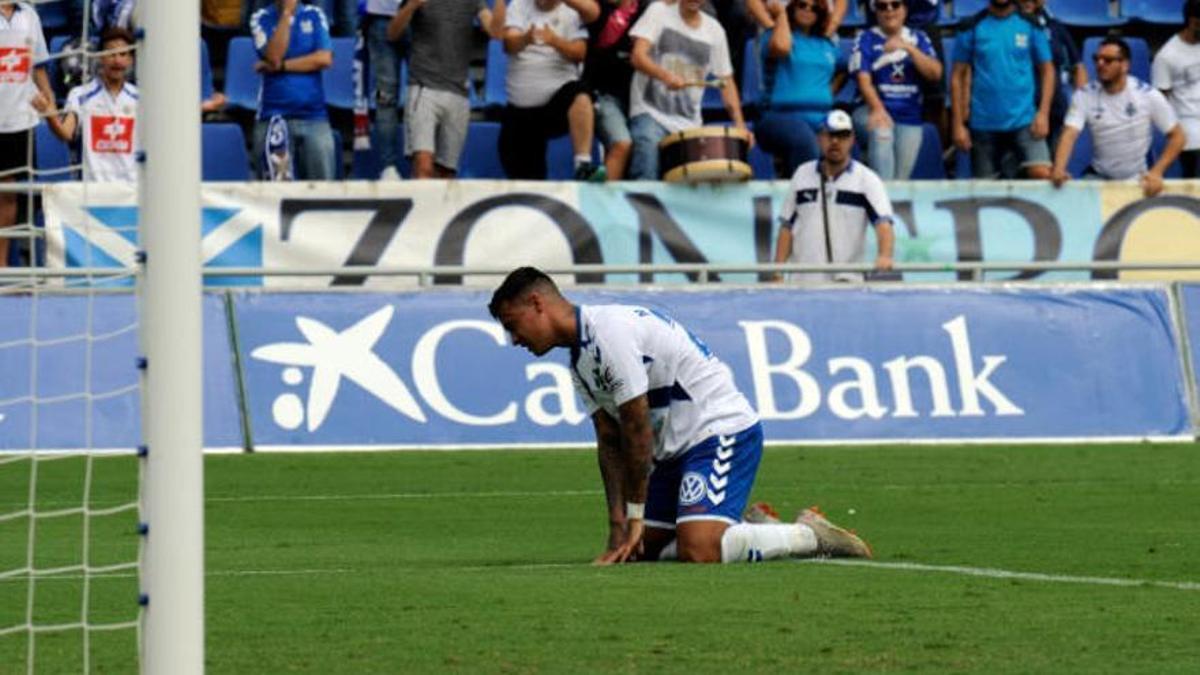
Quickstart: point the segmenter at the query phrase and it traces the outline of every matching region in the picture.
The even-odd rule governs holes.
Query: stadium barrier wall
[[[737,383],[761,414],[770,443],[873,441],[1188,439],[1194,434],[1176,305],[1165,285],[1086,284],[1062,286],[1010,285],[967,287],[825,288],[708,286],[699,290],[571,289],[571,299],[583,303],[638,303],[681,320],[731,367]],[[549,446],[592,444],[591,425],[572,388],[566,349],[539,359],[510,345],[502,328],[486,314],[487,291],[441,288],[398,292],[268,292],[244,290],[210,294],[205,301],[206,448],[315,449]],[[0,297],[5,329],[0,365],[6,375],[0,397],[0,448],[134,447],[138,440],[137,392],[107,396],[135,381],[136,336],[128,330],[88,340],[58,338],[83,334],[86,296],[46,297],[37,317],[39,346],[33,371],[19,328],[31,309],[29,297]],[[131,296],[97,296],[95,335],[132,320]],[[88,433],[80,422],[85,391],[98,403]],[[34,393],[42,401],[35,414],[29,399]]]
[[[546,267],[576,264],[715,263],[770,262],[777,221],[788,185],[783,181],[693,187],[655,182],[605,184],[503,181],[416,181],[392,183],[212,183],[203,185],[203,247],[207,266],[285,269],[337,268],[347,264],[388,267],[428,267],[434,265],[502,266],[533,260]],[[1173,262],[1200,258],[1200,181],[1170,181],[1167,195],[1144,200],[1137,185],[1079,180],[1056,190],[1047,182],[921,181],[888,184],[898,218],[895,259],[901,263],[1010,262]],[[44,192],[48,266],[55,267],[131,266],[137,248],[135,195],[130,186],[111,184],[55,184]],[[214,284],[274,287],[417,284],[416,279],[254,277],[209,279]],[[988,272],[984,279],[1034,278],[1067,281],[1118,278],[1117,271]],[[1200,280],[1200,271],[1124,271],[1121,280]],[[653,278],[610,274],[604,282],[684,282],[682,274],[656,274]],[[906,281],[954,281],[956,272],[905,272]],[[739,283],[755,281],[750,274],[729,274],[721,280]],[[460,278],[441,278],[440,283],[459,283]]]

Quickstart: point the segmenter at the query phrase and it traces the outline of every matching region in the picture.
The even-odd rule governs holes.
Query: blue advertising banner
[[[1193,371],[1191,375],[1196,386],[1200,388],[1200,285],[1194,284],[1181,284],[1179,288],[1185,329],[1189,338],[1190,358]]]
[[[1160,287],[824,290],[773,287],[699,291],[567,290],[576,303],[631,303],[660,310],[683,322],[732,368],[739,386],[761,414],[769,441],[976,439],[1074,439],[1184,437],[1192,432],[1166,290]],[[565,349],[539,359],[509,345],[507,334],[486,313],[489,292],[447,290],[406,293],[270,294],[243,292],[234,297],[255,446],[320,448],[545,445],[592,442],[591,424],[573,391]]]
[[[140,441],[140,404],[136,305],[131,293],[96,295],[0,295],[0,406],[0,452],[18,450],[132,450]],[[210,295],[204,298],[204,384],[205,446],[209,448],[241,447],[240,418],[235,393],[232,357],[222,295]],[[163,414],[172,414],[169,400],[161,403]]]

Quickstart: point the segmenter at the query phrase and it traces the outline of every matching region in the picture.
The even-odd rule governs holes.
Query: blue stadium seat
[[[505,80],[507,68],[507,56],[504,51],[502,41],[493,39],[489,41],[486,59],[484,83],[484,106],[491,108],[503,108],[507,102],[505,86]]]
[[[754,38],[750,38],[746,42],[744,49],[742,80],[740,90],[743,107],[755,106],[759,105],[762,94],[762,61],[759,53],[756,48],[758,44]]]
[[[499,179],[505,178],[505,174],[499,160],[498,143],[500,123],[491,121],[472,121],[469,126],[464,149],[459,164],[458,178],[476,178]]]
[[[988,7],[989,0],[954,0],[952,18],[959,20],[965,19],[973,16]]]
[[[1147,161],[1148,165],[1152,165],[1161,154],[1166,142],[1166,136],[1154,128],[1152,131],[1152,141],[1151,148],[1148,154]],[[1171,179],[1178,179],[1183,177],[1182,172],[1182,168],[1178,160],[1169,165],[1167,169],[1164,173],[1164,178]]]
[[[53,0],[48,2],[43,2],[36,5],[37,11],[44,33],[49,34],[67,33],[72,32],[72,28],[69,24],[71,19],[71,0]]]
[[[241,36],[232,38],[229,42],[225,74],[225,93],[230,107],[253,111],[257,111],[261,77],[253,68],[259,57],[250,37]]]
[[[63,50],[66,44],[71,38],[71,36],[65,35],[57,35],[50,38],[47,46],[51,59],[46,65],[47,69],[47,74],[51,84],[57,95],[61,96],[59,102],[60,106],[65,99],[67,91],[59,91],[61,78],[61,65],[62,59],[55,56]]]
[[[1137,37],[1125,37],[1131,52],[1130,74],[1145,82],[1149,82],[1151,75],[1151,59],[1148,45],[1145,39]],[[1095,81],[1096,73],[1093,57],[1104,37],[1094,36],[1085,39],[1082,52],[1082,58],[1090,81]]]
[[[911,179],[945,179],[945,172],[942,157],[942,148],[940,138],[936,126],[930,123],[924,123],[922,143],[912,174]]]
[[[355,39],[350,37],[334,37],[332,41],[332,50],[333,62],[331,67],[322,71],[322,81],[327,105],[339,109],[353,110],[355,103],[355,84],[354,71]]]
[[[1051,11],[1056,18],[1066,25],[1076,27],[1108,27],[1121,25],[1127,22],[1125,18],[1110,15],[1108,0],[1054,0],[1048,4]]]
[[[201,101],[205,100],[211,97],[215,91],[213,81],[211,62],[207,44],[202,37],[200,43],[200,72],[201,94]]]
[[[1171,25],[1179,25],[1183,23],[1182,8],[1182,0],[1121,0],[1121,15],[1125,18],[1147,23]]]
[[[43,121],[36,126],[34,156],[35,182],[56,182],[78,180],[78,172],[65,170],[72,164],[68,146],[51,132],[48,125]],[[40,172],[54,172],[44,174]]]
[[[846,28],[860,28],[866,25],[866,17],[863,9],[860,5],[860,0],[848,0],[846,14],[844,15],[841,27]]]
[[[244,135],[240,126],[235,123],[204,123],[202,127],[202,181],[245,181],[250,179],[249,159]]]
[[[1086,127],[1080,132],[1067,165],[1067,172],[1074,178],[1080,178],[1087,169],[1091,162],[1093,150],[1092,140],[1090,130]]]

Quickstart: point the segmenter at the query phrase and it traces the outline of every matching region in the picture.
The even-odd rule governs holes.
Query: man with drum
[[[659,142],[669,134],[702,126],[701,104],[705,86],[719,86],[724,106],[735,127],[745,132],[745,124],[724,30],[716,20],[700,11],[704,0],[680,0],[676,3],[659,2],[650,5],[630,33],[634,40],[631,61],[635,70],[630,93],[630,129],[633,145],[628,175],[631,179],[654,180],[659,178]]]
[[[891,270],[893,263],[894,241],[892,207],[882,180],[868,167],[852,158],[851,153],[855,141],[852,120],[846,112],[836,109],[828,114],[817,137],[823,157],[801,164],[792,176],[781,214],[781,228],[777,242],[774,261],[810,264],[862,262],[865,258],[867,225],[875,226],[877,245],[876,270]],[[863,281],[864,275],[858,272],[807,272],[791,274],[791,279],[808,282]]]

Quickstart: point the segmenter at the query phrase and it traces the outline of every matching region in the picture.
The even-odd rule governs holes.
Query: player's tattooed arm
[[[652,468],[653,433],[650,419],[648,397],[644,394],[622,404],[619,409],[621,433],[621,447],[626,472],[625,491],[625,499],[630,502],[645,503],[647,496],[648,478]]]
[[[592,417],[596,435],[599,468],[606,495],[609,525],[608,551],[613,551],[623,543],[626,523],[625,514],[625,500],[622,485],[625,474],[621,457],[620,438],[620,428],[616,420],[602,410],[597,410]]]

